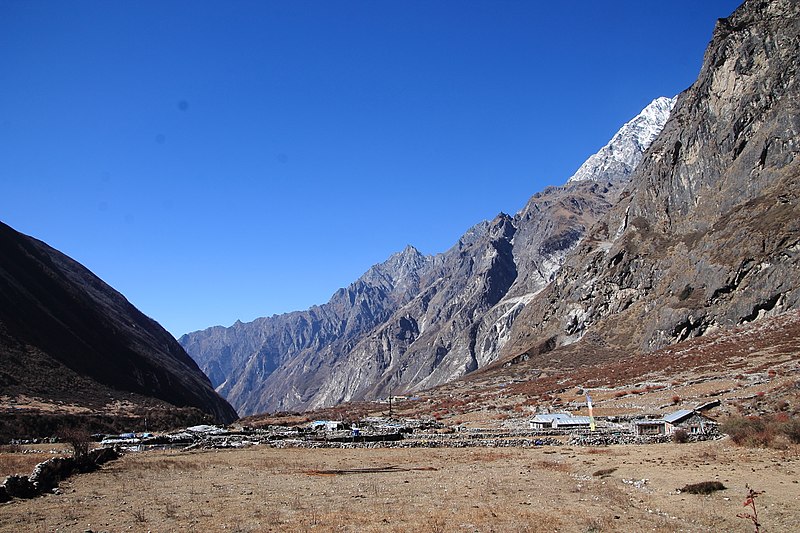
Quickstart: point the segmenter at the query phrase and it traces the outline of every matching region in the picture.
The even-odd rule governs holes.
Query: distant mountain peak
[[[672,98],[662,97],[656,98],[635,117],[624,125],[603,148],[588,158],[567,182],[573,182],[590,180],[597,181],[614,181],[628,178],[641,160],[644,153],[662,130],[676,102],[677,96]]]

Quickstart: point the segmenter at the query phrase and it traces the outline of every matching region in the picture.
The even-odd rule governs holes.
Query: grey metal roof
[[[686,418],[694,412],[691,410],[682,409],[664,416],[663,419],[670,423],[674,423]]]
[[[577,416],[573,417],[569,417],[561,418],[557,419],[558,424],[570,424],[583,425],[587,425],[591,423],[590,417],[586,416]]]
[[[544,413],[535,415],[532,421],[539,422],[551,422],[554,420],[558,420],[568,418],[570,418],[570,415],[566,413]]]
[[[547,413],[543,414],[538,414],[529,421],[536,423],[545,423],[550,424],[554,422],[558,424],[567,424],[586,425],[590,424],[590,417],[586,416],[573,416],[567,413]]]

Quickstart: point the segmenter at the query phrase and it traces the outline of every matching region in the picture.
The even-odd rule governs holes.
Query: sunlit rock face
[[[542,339],[549,339],[549,348],[578,341],[624,353],[650,350],[714,330],[773,315],[798,306],[800,279],[800,214],[798,210],[798,162],[800,122],[797,68],[800,33],[800,3],[788,0],[747,1],[730,17],[718,21],[697,82],[679,96],[667,124],[645,155],[618,202],[587,235],[550,284],[525,309],[517,319],[504,353],[510,356],[541,351]]]

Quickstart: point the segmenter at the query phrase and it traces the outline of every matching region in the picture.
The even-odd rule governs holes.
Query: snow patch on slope
[[[643,111],[622,127],[606,145],[595,154],[588,158],[573,176],[569,178],[568,182],[574,182],[586,180],[601,181],[609,181],[627,178],[640,162],[644,153],[662,130],[676,101],[677,96],[672,98],[660,97],[651,102]]]

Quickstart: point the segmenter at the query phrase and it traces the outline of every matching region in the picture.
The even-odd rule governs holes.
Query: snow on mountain
[[[587,180],[604,181],[627,179],[641,160],[644,153],[663,128],[668,118],[677,98],[659,97],[652,102],[637,116],[625,124],[603,148],[586,160],[568,182],[574,182]]]

